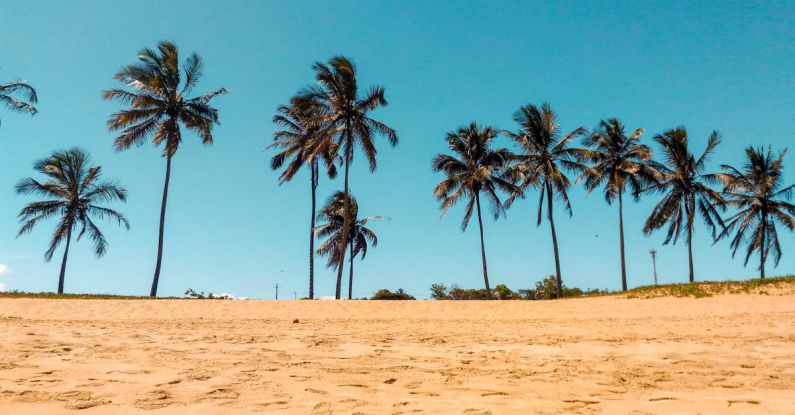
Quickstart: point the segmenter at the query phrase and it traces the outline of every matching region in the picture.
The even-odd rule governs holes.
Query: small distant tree
[[[558,291],[557,280],[555,275],[549,275],[544,279],[536,283],[535,290],[535,299],[553,299],[558,298]],[[562,291],[566,290],[565,283],[562,288]]]
[[[401,288],[394,292],[387,289],[382,289],[376,292],[371,298],[371,300],[415,300],[416,298],[406,292]]]
[[[448,288],[443,284],[431,284],[431,298],[435,300],[445,300],[449,299]]]
[[[504,284],[498,284],[494,290],[494,295],[497,299],[502,300],[506,300],[519,299],[519,296]]]

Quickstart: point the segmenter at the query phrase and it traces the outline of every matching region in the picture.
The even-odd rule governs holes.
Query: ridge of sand
[[[98,300],[0,299],[0,414],[69,414],[225,414],[229,413],[362,414],[432,413],[436,414],[591,413],[621,414],[708,413],[731,414],[771,413],[792,414],[795,408],[795,295],[768,296],[740,294],[698,298],[628,299],[614,296],[557,301],[520,302],[354,301],[337,302],[303,301]]]

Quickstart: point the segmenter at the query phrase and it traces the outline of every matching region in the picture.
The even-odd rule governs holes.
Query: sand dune
[[[413,413],[463,414],[590,413],[624,414],[713,413],[720,414],[795,413],[795,295],[768,296],[741,294],[698,299],[686,298],[628,299],[613,297],[537,302],[310,302],[306,301],[92,300],[0,299],[0,413],[41,415],[66,413],[109,414],[227,414],[236,413],[341,414],[390,414]]]

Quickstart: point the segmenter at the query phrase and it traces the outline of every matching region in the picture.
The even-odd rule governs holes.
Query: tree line
[[[776,153],[770,148],[747,147],[745,163],[739,167],[721,165],[721,172],[705,173],[706,164],[721,141],[717,130],[707,138],[705,150],[696,158],[685,127],[679,126],[652,136],[660,154],[641,141],[644,129],[629,130],[618,118],[603,119],[592,132],[580,127],[564,133],[557,120],[557,114],[548,103],[525,105],[514,113],[515,129],[505,130],[473,122],[453,130],[444,137],[451,152],[434,156],[430,168],[446,177],[432,190],[443,214],[459,202],[466,203],[460,229],[465,231],[473,215],[477,216],[480,234],[481,258],[486,298],[493,298],[488,276],[482,211],[488,209],[496,221],[517,202],[536,193],[538,200],[534,222],[540,227],[545,211],[553,246],[556,297],[563,296],[564,285],[561,273],[554,211],[557,204],[571,218],[573,211],[568,193],[572,186],[582,184],[589,194],[600,190],[607,204],[617,204],[622,290],[627,290],[623,219],[624,197],[638,198],[653,195],[660,197],[641,230],[647,235],[665,228],[665,244],[677,242],[682,235],[688,245],[689,281],[694,282],[692,242],[696,216],[700,217],[716,241],[729,237],[733,256],[745,245],[745,265],[754,253],[758,253],[760,278],[765,276],[765,264],[771,254],[776,266],[782,256],[777,227],[795,231],[795,205],[790,203],[795,186],[783,184],[783,163],[786,149]],[[272,122],[279,128],[273,135],[271,167],[280,171],[279,184],[291,181],[305,166],[310,182],[311,202],[308,279],[308,298],[314,298],[314,256],[324,256],[328,267],[336,270],[335,298],[341,299],[345,259],[348,254],[348,298],[352,298],[354,258],[365,259],[368,247],[377,246],[377,236],[369,226],[383,216],[359,217],[359,205],[350,188],[350,167],[357,152],[365,157],[371,173],[377,169],[377,138],[383,137],[391,147],[398,143],[397,131],[372,117],[371,112],[388,105],[383,86],[359,87],[356,65],[347,57],[337,56],[312,66],[316,78],[277,109]],[[150,142],[161,147],[166,166],[160,214],[157,254],[150,295],[157,296],[163,253],[165,220],[172,160],[182,141],[182,129],[195,133],[205,145],[213,144],[212,128],[219,123],[219,112],[210,101],[229,92],[224,88],[189,98],[205,71],[202,58],[193,52],[181,65],[177,45],[162,41],[153,49],[141,49],[137,62],[123,67],[114,77],[123,86],[102,91],[102,99],[119,102],[124,108],[108,116],[107,129],[118,133],[113,146],[118,152]],[[74,147],[35,162],[34,169],[46,179],[24,178],[16,187],[18,194],[35,194],[47,199],[29,203],[19,214],[21,225],[18,236],[29,233],[40,220],[59,219],[44,258],[49,261],[61,243],[65,244],[57,292],[62,293],[68,253],[74,231],[91,239],[97,257],[106,253],[107,243],[95,220],[109,219],[129,230],[129,222],[121,212],[98,204],[126,200],[126,190],[114,181],[101,181],[101,166],[91,166],[87,152]],[[37,91],[24,81],[0,84],[0,103],[14,111],[36,115]],[[341,168],[344,185],[317,211],[317,189],[321,174],[333,181]],[[496,146],[499,138],[507,139],[508,146]],[[323,241],[315,248],[316,237]]]

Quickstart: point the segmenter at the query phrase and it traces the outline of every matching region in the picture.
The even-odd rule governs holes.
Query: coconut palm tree
[[[372,216],[358,219],[358,203],[354,197],[338,191],[331,196],[318,214],[318,219],[326,223],[315,229],[318,238],[326,238],[316,252],[322,256],[328,257],[327,268],[341,268],[340,256],[338,254],[341,244],[343,248],[347,245],[350,251],[349,264],[349,282],[348,299],[352,299],[353,270],[354,258],[361,253],[361,261],[365,258],[369,244],[376,248],[378,242],[376,234],[366,226],[371,222],[385,218],[380,216]],[[348,202],[350,218],[346,221],[344,217],[346,198],[350,198]],[[348,232],[344,232],[343,227],[350,223]],[[345,243],[341,242],[346,235],[348,239]]]
[[[0,84],[0,104],[13,111],[34,115],[38,112],[34,105],[37,103],[37,95],[35,89],[24,81],[15,81],[7,84]]]
[[[282,129],[274,133],[274,143],[267,148],[275,148],[280,151],[271,158],[271,168],[275,170],[285,166],[279,180],[279,184],[290,181],[305,164],[310,170],[311,200],[311,210],[309,248],[309,291],[308,298],[314,299],[314,239],[316,200],[316,192],[319,182],[319,158],[325,162],[326,172],[330,178],[336,177],[336,167],[334,163],[337,151],[331,151],[321,154],[315,154],[314,149],[323,139],[322,135],[325,131],[310,121],[318,116],[317,111],[323,109],[310,103],[303,103],[294,97],[291,106],[280,106],[277,110],[278,114],[274,116],[273,122]]]
[[[660,174],[650,163],[652,156],[652,151],[648,146],[640,143],[640,137],[643,133],[644,129],[637,129],[627,137],[625,130],[625,125],[615,118],[600,121],[599,127],[584,140],[584,144],[590,148],[585,154],[591,165],[577,180],[583,179],[585,186],[589,193],[603,186],[605,201],[610,204],[617,199],[619,215],[619,232],[622,290],[627,291],[627,285],[623,220],[623,197],[628,184],[631,189],[633,196],[637,202],[641,190],[652,184],[659,178]]]
[[[540,196],[538,204],[537,227],[542,223],[542,210],[546,199],[548,221],[550,225],[555,263],[558,298],[562,297],[563,286],[553,211],[553,198],[559,199],[569,216],[573,215],[567,192],[571,184],[564,171],[582,172],[586,167],[579,161],[585,157],[584,149],[569,147],[570,143],[573,139],[586,133],[585,129],[581,127],[562,135],[556,114],[548,103],[543,103],[540,108],[532,104],[521,107],[512,117],[520,127],[517,132],[505,131],[506,135],[518,145],[522,152],[515,157],[517,163],[507,172],[507,176],[518,185],[518,189],[506,202],[506,207],[510,207],[517,198],[523,198],[530,189],[540,189]]]
[[[495,128],[488,126],[480,126],[473,121],[470,125],[448,133],[446,139],[449,147],[455,155],[439,154],[432,161],[432,171],[444,173],[447,177],[435,187],[434,195],[441,204],[442,216],[460,200],[467,199],[464,215],[461,225],[462,232],[466,230],[472,214],[476,209],[480,232],[481,252],[483,274],[487,298],[492,298],[488,276],[481,208],[481,194],[486,198],[492,209],[495,220],[504,212],[504,207],[499,195],[499,191],[514,192],[518,190],[513,184],[501,177],[513,156],[509,150],[504,148],[492,149],[492,143],[499,133]]]
[[[316,62],[313,66],[318,84],[304,89],[300,94],[302,99],[321,104],[323,108],[315,122],[328,132],[327,138],[317,145],[315,151],[321,155],[335,148],[342,152],[342,162],[345,168],[344,177],[344,193],[349,195],[349,169],[357,144],[368,161],[371,173],[376,170],[376,150],[374,139],[376,135],[384,135],[392,146],[396,145],[398,140],[396,132],[385,124],[370,117],[369,113],[378,108],[388,105],[384,92],[384,88],[380,86],[372,86],[364,94],[360,93],[357,83],[357,72],[354,64],[347,57],[337,56],[330,59],[328,63]],[[337,271],[336,298],[340,299],[343,269],[340,265]],[[339,253],[340,263],[344,262],[345,246],[341,244]],[[346,233],[350,227],[344,226],[342,231]],[[351,207],[346,204],[344,210],[348,211]],[[344,218],[351,218],[346,214]]]
[[[676,243],[683,228],[688,246],[689,270],[689,281],[694,283],[694,274],[692,248],[692,240],[695,218],[698,213],[711,232],[714,240],[719,225],[721,229],[725,227],[718,211],[725,209],[725,203],[719,192],[711,188],[710,184],[716,183],[718,179],[714,174],[703,174],[707,161],[720,141],[720,132],[712,131],[704,151],[698,159],[691,153],[686,128],[680,126],[655,136],[653,140],[661,146],[664,164],[654,163],[655,168],[662,173],[661,179],[644,190],[663,194],[661,201],[654,207],[643,228],[644,234],[648,235],[668,224],[666,238],[663,244]]]
[[[100,219],[112,219],[129,230],[129,224],[122,212],[97,205],[102,202],[126,201],[126,190],[115,182],[101,181],[101,166],[89,166],[89,156],[84,150],[73,148],[66,151],[56,151],[50,156],[34,163],[34,169],[48,178],[42,182],[30,177],[22,180],[16,185],[17,194],[35,194],[47,199],[30,203],[21,210],[19,216],[22,225],[18,233],[18,237],[31,231],[40,221],[57,217],[59,221],[44,257],[49,262],[58,246],[65,241],[65,247],[59,276],[58,293],[63,294],[66,265],[73,231],[79,227],[78,242],[84,234],[91,238],[97,258],[103,256],[107,249],[107,241],[93,220]]]
[[[760,260],[759,266],[760,278],[765,278],[765,264],[769,254],[773,255],[776,267],[782,256],[776,224],[779,223],[791,231],[795,230],[795,205],[789,203],[795,190],[795,185],[783,187],[783,158],[786,153],[786,149],[776,156],[769,147],[766,152],[761,148],[747,147],[746,152],[747,160],[741,170],[728,165],[721,166],[727,172],[717,174],[724,184],[723,195],[727,205],[737,209],[737,213],[725,219],[726,226],[718,236],[719,239],[735,232],[730,245],[733,257],[742,243],[748,244],[744,263],[746,266],[753,252],[759,252]]]
[[[192,98],[186,98],[202,77],[204,66],[202,58],[193,52],[181,68],[179,64],[178,46],[169,42],[160,42],[156,50],[147,48],[139,51],[139,62],[122,68],[114,77],[126,85],[127,89],[112,89],[104,91],[102,97],[107,100],[116,100],[130,107],[111,115],[107,123],[110,131],[122,130],[115,140],[115,148],[119,151],[142,145],[150,138],[155,146],[163,144],[163,155],[166,159],[166,169],[160,216],[157,258],[150,296],[156,297],[162,261],[164,226],[172,159],[182,141],[181,125],[199,135],[203,144],[208,145],[213,143],[212,127],[219,122],[219,112],[209,103],[215,96],[227,93],[225,88]]]

